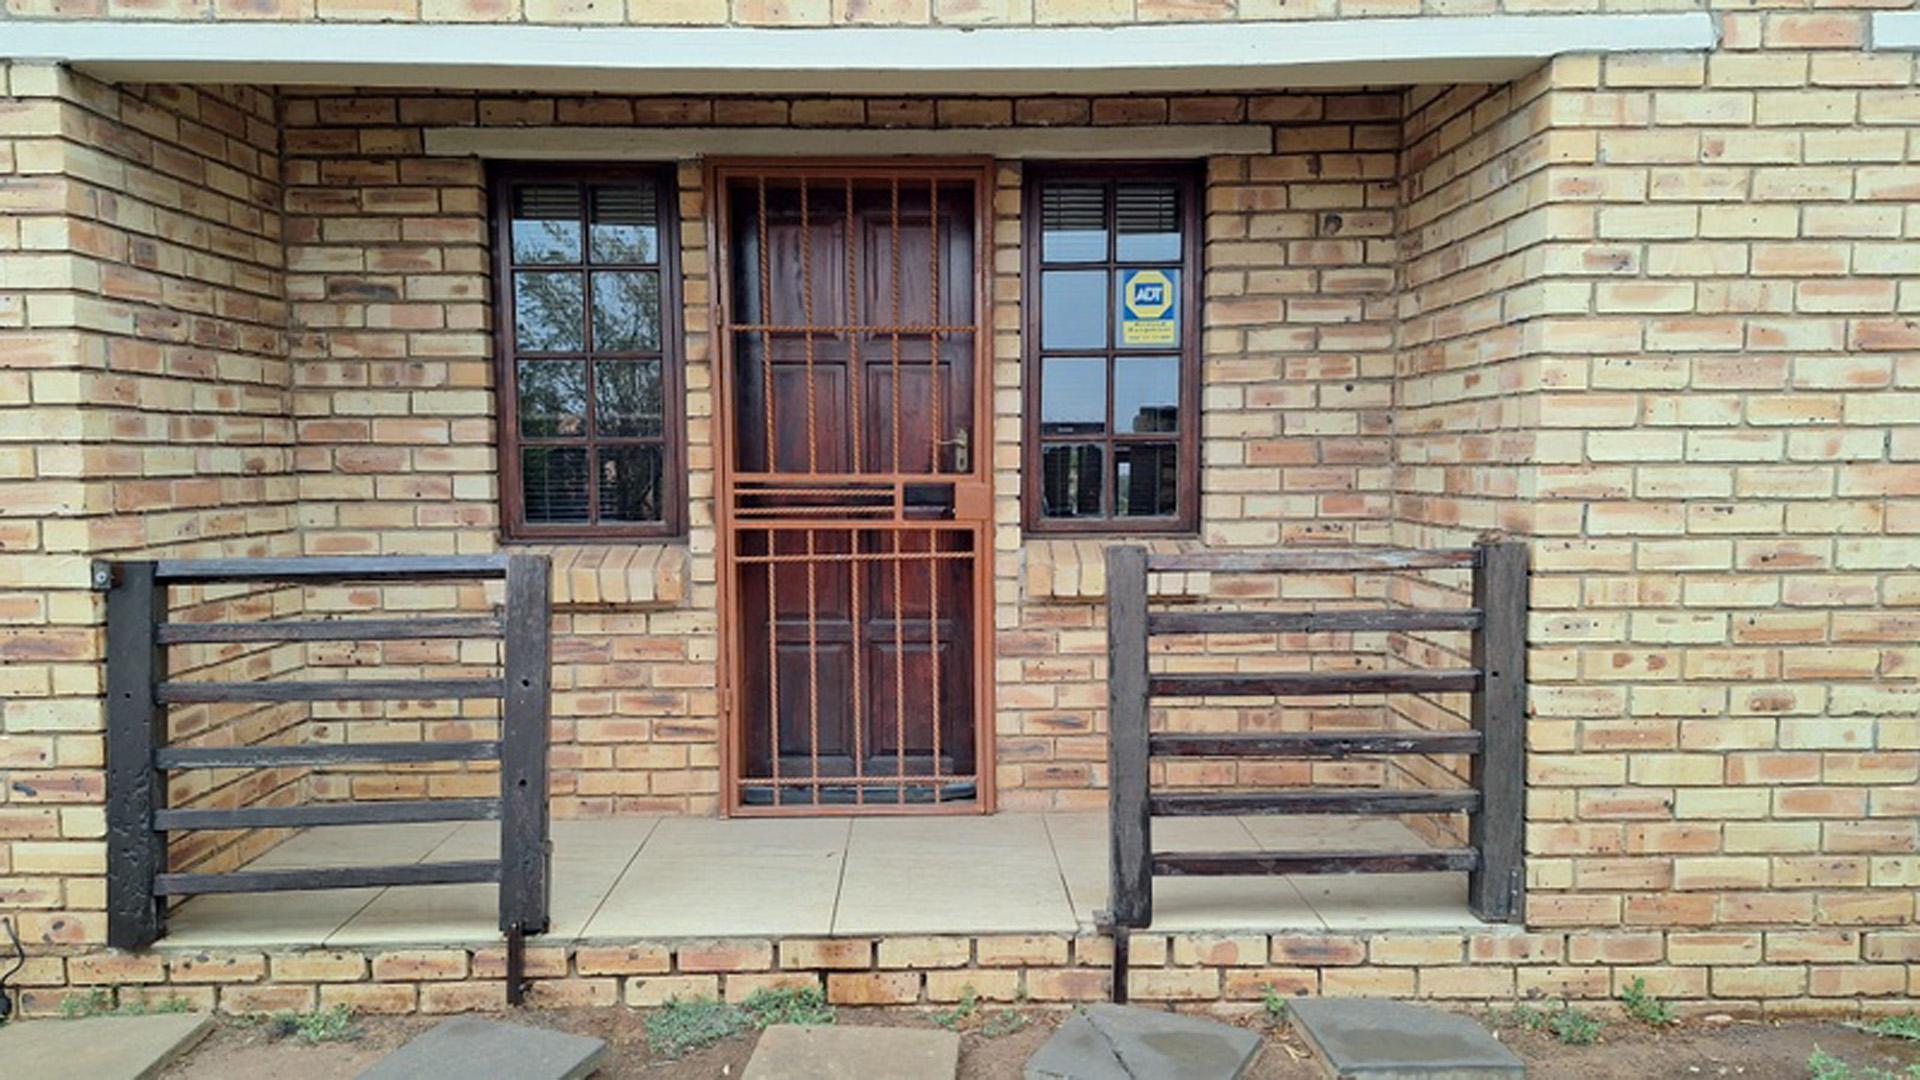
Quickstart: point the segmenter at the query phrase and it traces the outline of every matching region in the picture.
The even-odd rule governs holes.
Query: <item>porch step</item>
[[[359,1080],[476,1080],[483,1077],[512,1077],[518,1080],[580,1080],[596,1071],[607,1060],[608,1046],[603,1039],[490,1020],[475,1016],[459,1016],[444,1021],[400,1047],[359,1075]]]
[[[1288,1018],[1293,1029],[1305,1041],[1327,1076],[1336,1080],[1517,1080],[1526,1076],[1526,1063],[1479,1025],[1465,1016],[1391,1000],[1302,998],[1288,1001]]]
[[[212,1029],[212,1019],[204,1014],[159,1013],[139,1016],[107,1016],[73,1020],[16,1020],[0,1027],[0,1070],[10,1077],[85,1077],[89,1080],[147,1080],[158,1075],[169,1063],[192,1048]]]
[[[1200,792],[1151,795],[1147,801],[1153,816],[1188,816],[1256,814],[1391,814],[1469,812],[1479,808],[1480,795],[1474,790],[1438,790],[1303,788],[1256,792]]]
[[[1418,851],[1342,850],[1170,852],[1156,853],[1151,861],[1155,876],[1225,876],[1246,875],[1386,873],[1470,871],[1479,863],[1476,851],[1470,848]]]

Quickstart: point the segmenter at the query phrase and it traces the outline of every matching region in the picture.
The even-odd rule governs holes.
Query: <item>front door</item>
[[[715,165],[708,190],[716,202],[721,445],[720,539],[729,807],[733,812],[839,813],[985,809],[988,797],[986,724],[990,708],[992,507],[990,477],[984,272],[990,171],[984,163],[813,164],[747,162]]]

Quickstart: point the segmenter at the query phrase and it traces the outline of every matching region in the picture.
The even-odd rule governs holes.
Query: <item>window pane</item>
[[[1103,262],[1107,255],[1106,205],[1105,190],[1102,185],[1076,185],[1056,184],[1043,187],[1041,198],[1042,238],[1042,259],[1051,262]]]
[[[595,363],[595,421],[598,435],[614,437],[656,437],[662,435],[664,412],[660,361],[653,360],[600,360]]]
[[[1100,517],[1102,512],[1102,486],[1104,478],[1104,449],[1098,444],[1045,445],[1042,451],[1042,514],[1055,518]]]
[[[1071,271],[1049,271],[1042,275],[1041,345],[1048,349],[1103,349],[1107,343],[1106,271]]]
[[[1178,430],[1179,358],[1170,356],[1130,357],[1116,358],[1114,373],[1114,421],[1117,431],[1139,433],[1173,432]]]
[[[529,524],[578,523],[588,521],[586,451],[583,447],[541,447],[522,447],[522,482],[525,519]]]
[[[579,263],[581,247],[581,219],[580,191],[574,184],[525,185],[514,188],[510,228],[512,258],[515,263]]]
[[[593,273],[593,317],[594,349],[598,352],[628,352],[657,350],[660,345],[660,303],[658,274],[651,272],[602,272]]]
[[[603,523],[634,523],[659,521],[661,517],[663,469],[660,447],[653,445],[601,447],[599,453],[599,520]]]
[[[1131,268],[1121,270],[1116,277],[1114,317],[1116,323],[1115,344],[1121,348],[1177,348],[1180,342],[1180,272],[1176,269]]]
[[[658,257],[658,234],[656,195],[652,185],[620,185],[616,186],[596,186],[591,189],[592,210],[590,232],[591,259],[597,263],[654,263]]]
[[[520,361],[516,364],[519,428],[522,438],[578,437],[586,433],[586,362],[582,360],[559,360],[555,361]]]
[[[1105,358],[1052,357],[1044,359],[1041,391],[1042,435],[1083,435],[1104,433],[1106,417],[1106,362]]]
[[[1115,198],[1116,258],[1121,261],[1162,262],[1178,261],[1181,257],[1179,189],[1173,184],[1123,183],[1117,186]]]
[[[1115,517],[1170,517],[1176,513],[1178,476],[1176,464],[1177,453],[1175,444],[1146,443],[1142,444],[1116,444],[1115,449]]]
[[[584,352],[584,294],[581,275],[575,272],[538,272],[518,272],[514,274],[515,342],[518,349],[535,352]]]

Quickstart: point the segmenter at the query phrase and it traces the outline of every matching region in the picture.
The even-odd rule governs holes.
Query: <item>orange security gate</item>
[[[984,162],[747,162],[713,165],[708,189],[715,203],[720,357],[720,578],[728,754],[727,806],[736,813],[835,813],[981,810],[990,802],[991,528],[986,267],[991,166]]]

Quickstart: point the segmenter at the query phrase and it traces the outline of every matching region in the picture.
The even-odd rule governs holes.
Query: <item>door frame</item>
[[[996,609],[995,550],[997,493],[994,489],[994,322],[992,295],[994,236],[995,160],[987,156],[912,156],[890,157],[710,157],[704,161],[702,189],[708,255],[709,333],[714,376],[712,382],[717,639],[717,675],[720,724],[721,815],[729,817],[813,817],[993,813],[996,802]],[[746,744],[739,689],[743,679],[739,599],[736,595],[734,492],[736,438],[734,349],[727,327],[734,255],[728,242],[726,183],[737,174],[770,177],[854,176],[884,179],[903,171],[947,173],[974,186],[974,447],[969,474],[950,474],[985,494],[985,507],[970,529],[975,556],[973,562],[975,799],[963,802],[909,804],[817,805],[800,808],[746,806],[739,799]]]

